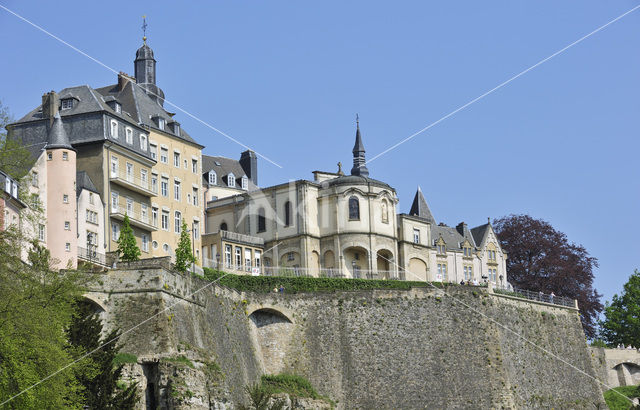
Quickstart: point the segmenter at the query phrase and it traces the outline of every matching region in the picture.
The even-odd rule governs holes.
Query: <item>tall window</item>
[[[178,152],[174,152],[174,166],[176,167],[180,167],[180,153]]]
[[[437,245],[437,253],[440,254],[444,255],[446,252],[445,245],[441,244],[443,245]]]
[[[167,164],[168,162],[168,149],[166,148],[161,147],[160,154],[160,161],[163,163]]]
[[[38,233],[38,237],[40,241],[45,241],[45,225],[43,224],[39,224],[38,229],[39,227]]]
[[[353,196],[349,198],[349,219],[352,220],[359,220],[360,218],[359,199],[354,196]]]
[[[143,203],[140,204],[141,208],[141,217],[142,221],[147,222],[148,222],[148,205]]]
[[[233,173],[229,173],[227,177],[227,183],[228,187],[236,188],[235,187],[235,177]]]
[[[126,198],[126,210],[127,214],[131,216],[133,213],[133,200],[130,198]]]
[[[112,239],[113,241],[117,241],[120,235],[120,226],[116,223],[112,223]]]
[[[414,243],[419,244],[420,242],[420,230],[414,228],[413,233],[413,239]]]
[[[197,160],[193,159],[192,160],[192,172],[197,174],[198,172],[198,164]]]
[[[192,227],[193,233],[193,237],[194,239],[198,239],[199,237],[199,221],[193,221]]]
[[[232,254],[231,256],[232,250],[230,249],[232,249],[231,245],[225,245],[225,253],[224,257],[225,265],[226,267],[230,267],[232,262]]]
[[[158,178],[157,174],[152,174],[151,181],[151,188],[152,192],[157,193],[158,191]]]
[[[142,134],[140,134],[140,146],[141,150],[146,151],[147,149],[147,139],[146,135]]]
[[[151,157],[152,159],[157,160],[157,145],[154,144],[150,144],[150,149]]]
[[[148,171],[145,169],[141,169],[140,174],[141,181],[141,185],[146,188],[148,187]]]
[[[167,231],[169,230],[169,213],[170,212],[162,210],[161,221],[161,226],[162,230]]]
[[[118,210],[119,194],[116,192],[112,192],[111,195],[111,202],[112,212],[117,212]]]
[[[244,190],[248,190],[248,178],[245,176],[243,176],[241,180],[242,188]]]
[[[254,253],[255,266],[256,268],[260,268],[261,266],[261,251],[257,250],[255,250]]]
[[[199,198],[198,188],[194,187],[193,186],[192,192],[193,190],[193,204],[194,206],[198,206],[198,202],[199,202],[198,198]]]
[[[217,177],[216,173],[212,170],[210,172],[209,170],[208,177],[209,185],[216,185],[217,183]]]
[[[152,225],[155,227],[159,226],[158,225],[158,208],[154,207],[152,209]]]
[[[133,164],[128,162],[126,164],[126,177],[127,181],[133,181]]]
[[[237,269],[241,269],[242,267],[242,248],[240,247],[236,247],[235,250],[235,264]]]
[[[133,144],[133,133],[132,129],[127,127],[126,130],[126,142],[129,144]]]
[[[175,211],[174,218],[174,232],[176,233],[180,233],[181,227],[181,214],[179,211]]]
[[[285,226],[290,226],[291,224],[292,217],[291,212],[291,203],[292,202],[288,201],[284,204],[284,214]]]
[[[149,239],[147,234],[142,234],[141,239],[142,247],[142,251],[147,252],[149,251]]]
[[[265,232],[266,228],[265,208],[261,207],[258,210],[257,231],[260,232]]]
[[[251,249],[246,247],[244,252],[245,254],[245,270],[247,271],[251,271],[252,262]]]
[[[112,121],[111,124],[111,137],[113,137],[115,139],[119,138],[118,137],[118,124],[116,121]]]
[[[111,177],[117,177],[118,173],[118,157],[112,156],[111,159]]]
[[[178,201],[180,201],[181,197],[181,186],[179,181],[175,180],[174,181],[174,199]]]
[[[161,184],[161,195],[164,197],[168,197],[168,178],[164,177],[162,177]]]

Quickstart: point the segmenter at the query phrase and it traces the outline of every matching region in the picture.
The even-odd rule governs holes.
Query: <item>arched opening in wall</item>
[[[318,277],[320,272],[320,257],[318,252],[316,251],[312,251],[310,256],[310,274],[313,276]]]
[[[295,251],[285,251],[280,257],[279,270],[278,274],[282,276],[301,276],[302,272],[299,268],[301,267],[301,258],[299,253]]]
[[[96,315],[98,319],[102,322],[103,326],[103,336],[106,332],[106,329],[104,329],[104,320],[106,315],[104,307],[96,301],[89,297],[85,295],[77,300],[76,305],[77,312],[84,317],[87,317],[91,315]]]
[[[345,262],[347,271],[349,272],[352,278],[372,278],[373,276],[369,266],[369,261],[368,252],[364,247],[356,246],[351,247],[347,247],[343,252]]]
[[[228,226],[226,222],[222,222],[220,225],[219,230],[222,231],[228,231]]]
[[[157,408],[157,404],[160,402],[159,397],[160,390],[158,388],[159,377],[158,366],[158,362],[148,362],[142,364],[142,368],[144,377],[144,386],[140,386],[144,388],[144,405],[146,410],[154,410]]]
[[[422,259],[416,258],[411,258],[409,261],[408,271],[405,276],[407,280],[414,280],[427,281],[427,265]]]
[[[376,257],[377,279],[390,279],[396,276],[394,267],[395,268],[393,256],[392,252],[386,249],[382,249],[377,252]]]
[[[337,271],[336,266],[335,255],[333,251],[329,250],[324,253],[323,258],[323,266],[324,270],[322,276],[333,277]]]
[[[381,204],[381,221],[386,224],[389,222],[388,209],[388,204],[386,199],[382,199]]]
[[[255,336],[258,351],[262,360],[263,366],[266,374],[277,374],[284,370],[284,359],[287,352],[293,328],[291,320],[284,314],[276,309],[264,308],[252,312],[249,317]]]
[[[640,365],[634,363],[626,362],[625,363],[621,363],[614,367],[618,377],[619,385],[622,386],[627,386],[636,385],[640,383]]]

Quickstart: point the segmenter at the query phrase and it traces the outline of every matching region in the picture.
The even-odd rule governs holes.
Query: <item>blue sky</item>
[[[222,1],[193,4],[172,2],[0,1],[4,5],[109,66],[132,74],[135,51],[141,44],[141,15],[148,15],[148,43],[156,52],[158,83],[169,100],[280,164],[282,169],[260,159],[260,185],[266,186],[292,179],[311,178],[313,169],[335,171],[339,160],[350,170],[356,112],[359,116],[368,159],[635,6],[639,1],[599,1],[381,2],[369,1],[281,2]],[[402,212],[407,212],[417,186],[421,186],[437,220],[453,226],[464,219],[471,227],[510,213],[526,213],[546,220],[600,260],[595,285],[608,301],[640,264],[639,180],[637,163],[640,80],[640,9],[368,165],[372,176],[396,187]],[[96,87],[115,83],[115,74],[0,9],[0,35],[4,39],[0,77],[0,98],[17,118],[38,105],[44,92],[84,83]],[[204,153],[238,158],[243,148],[179,112],[182,127],[206,147]]]

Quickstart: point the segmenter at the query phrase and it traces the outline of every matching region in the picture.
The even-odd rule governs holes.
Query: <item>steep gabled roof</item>
[[[475,241],[477,247],[482,247],[489,231],[490,227],[490,223],[489,222],[487,223],[471,229],[471,232]]]
[[[414,198],[409,215],[413,216],[417,216],[421,218],[426,220],[435,225],[436,222],[424,197],[420,187],[418,187],[417,191]]]
[[[99,195],[100,194],[87,173],[85,171],[81,171],[76,173],[76,185],[77,195],[79,195],[83,189],[93,192]]]

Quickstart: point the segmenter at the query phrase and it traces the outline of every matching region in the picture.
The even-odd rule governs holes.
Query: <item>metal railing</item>
[[[124,207],[119,206],[118,208],[110,208],[112,214],[117,214],[128,215],[130,219],[141,222],[148,225],[151,225],[149,216],[149,212],[148,210],[146,216],[144,216],[140,213],[136,212],[132,210],[128,210]]]
[[[222,239],[226,239],[232,241],[242,242],[257,245],[264,245],[264,239],[261,238],[237,233],[223,230],[221,230],[220,233]]]
[[[98,252],[94,249],[88,248],[78,247],[78,258],[94,263],[99,264],[104,266],[108,266],[107,259],[106,255]]]
[[[127,174],[126,172],[122,172],[114,173],[112,170],[109,175],[110,175],[110,179],[114,180],[118,180],[126,182],[139,188],[141,188],[147,191],[151,191],[151,184],[149,178],[144,180],[131,174]]]
[[[512,290],[501,288],[495,288],[493,292],[497,293],[520,298],[542,302],[563,306],[571,307],[575,307],[575,300],[567,297],[551,295],[552,294],[546,294],[542,292],[538,292],[517,288],[514,287]]]

